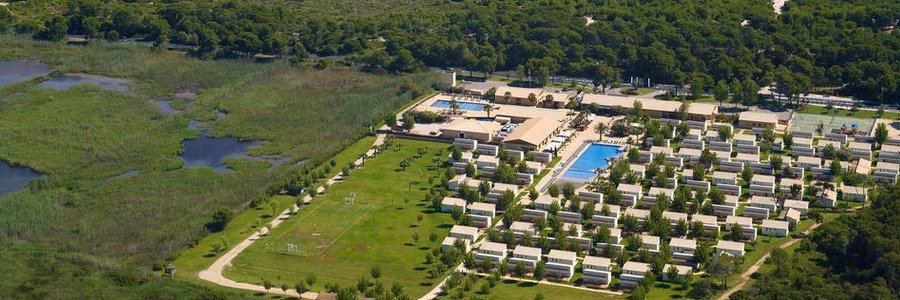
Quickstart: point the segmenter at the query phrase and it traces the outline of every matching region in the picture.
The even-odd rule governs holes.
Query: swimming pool
[[[461,110],[474,111],[482,111],[486,105],[481,103],[467,102],[457,101],[458,106]],[[451,101],[449,100],[437,100],[430,106],[435,108],[450,109]]]
[[[621,146],[605,144],[590,144],[587,149],[583,152],[563,175],[564,178],[579,179],[585,180],[593,177],[597,168],[603,169],[607,167],[609,163],[609,159],[619,156],[621,152],[620,147]]]

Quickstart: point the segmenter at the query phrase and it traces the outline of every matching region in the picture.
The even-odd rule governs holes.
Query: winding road
[[[742,289],[750,280],[750,276],[760,268],[771,255],[771,251],[764,255],[744,272],[740,276],[742,281],[722,294],[717,300],[727,300],[734,293]],[[789,241],[778,247],[782,249],[785,249],[798,242],[803,239],[793,238],[792,236]],[[815,229],[825,223],[816,223],[802,233],[804,236],[808,235]]]

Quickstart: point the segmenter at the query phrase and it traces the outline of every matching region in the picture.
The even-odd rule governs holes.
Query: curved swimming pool
[[[620,146],[616,145],[592,143],[588,147],[576,160],[562,176],[564,178],[579,179],[584,180],[589,179],[596,175],[595,171],[597,168],[604,169],[608,166],[610,158],[618,157],[622,152]]]

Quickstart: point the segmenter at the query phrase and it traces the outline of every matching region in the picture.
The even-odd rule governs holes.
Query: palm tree
[[[549,94],[544,97],[543,102],[544,107],[548,107],[549,105],[553,103],[553,99],[554,99],[552,95]]]
[[[495,108],[491,105],[485,105],[483,108],[483,112],[484,110],[487,114],[487,118],[490,118],[491,116],[491,111]]]
[[[511,97],[511,93],[510,91],[506,91],[504,94],[504,103],[508,104]]]
[[[600,137],[599,140],[602,141],[603,136],[607,129],[607,127],[605,123],[601,122],[602,123],[598,123],[595,127],[596,132],[598,133]]]
[[[528,99],[530,103],[537,103],[537,97],[534,93],[530,93],[528,96]]]
[[[458,103],[455,99],[452,99],[449,107],[451,110],[453,115],[457,115],[460,108],[460,107]]]

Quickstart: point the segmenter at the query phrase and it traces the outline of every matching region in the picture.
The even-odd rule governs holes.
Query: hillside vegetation
[[[0,28],[43,39],[61,39],[68,33],[111,39],[139,38],[162,45],[171,42],[191,47],[194,54],[203,57],[241,56],[259,53],[305,57],[312,53],[322,56],[340,55],[367,66],[369,70],[408,71],[421,69],[423,65],[438,67],[460,67],[486,73],[509,69],[544,84],[552,74],[583,76],[603,82],[635,77],[682,86],[688,84],[710,90],[719,81],[730,82],[752,80],[761,86],[778,81],[789,94],[808,92],[815,87],[844,87],[839,92],[871,100],[899,100],[900,39],[893,28],[900,19],[900,3],[890,0],[858,1],[824,0],[788,1],[781,14],[776,14],[768,0],[717,0],[713,1],[625,0],[524,1],[518,0],[466,1],[398,1],[394,0],[366,1],[324,0],[296,1],[164,1],[34,0],[12,3],[7,17],[0,17]],[[587,16],[595,21],[588,26]]]
[[[896,299],[900,291],[900,277],[897,272],[900,268],[900,219],[895,215],[900,209],[900,185],[880,186],[873,190],[871,207],[854,214],[842,216],[821,226],[792,254],[780,249],[775,250],[767,263],[774,267],[772,271],[761,275],[753,286],[731,296],[732,300],[745,299]]]

